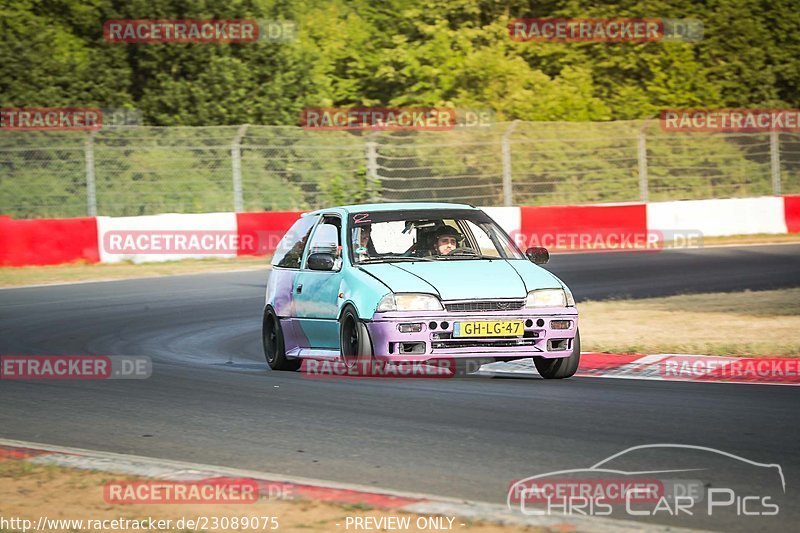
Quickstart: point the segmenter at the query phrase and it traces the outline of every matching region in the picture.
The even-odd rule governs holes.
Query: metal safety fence
[[[662,131],[657,120],[582,123],[516,122],[454,128],[448,131],[312,130],[289,126],[149,127],[145,126],[110,126],[94,132],[0,131],[0,213],[18,218],[106,215],[120,216],[178,212],[300,210],[349,203],[404,201],[441,201],[469,203],[482,206],[572,204],[737,197],[800,193],[800,133],[707,133]]]

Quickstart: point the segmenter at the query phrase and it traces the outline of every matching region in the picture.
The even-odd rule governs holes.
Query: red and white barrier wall
[[[100,261],[99,253],[97,223],[95,218],[15,220],[7,216],[0,216],[0,266],[50,265],[78,261],[94,263]]]
[[[603,204],[599,205],[565,206],[520,207],[521,221],[519,232],[515,237],[516,242],[523,250],[529,246],[542,246],[555,250],[573,249],[614,248],[620,247],[633,248],[638,244],[644,246],[647,242],[648,229],[646,204]]]
[[[708,200],[647,203],[647,230],[699,230],[706,236],[720,236],[758,234],[776,234],[787,233],[788,222],[785,204],[800,197],[762,197],[721,200]]]
[[[150,236],[154,236],[162,233],[191,236],[192,232],[203,231],[213,234],[219,232],[236,235],[237,221],[235,213],[206,213],[204,214],[164,214],[149,216],[123,217],[97,217],[97,235],[100,263],[114,263],[128,261],[136,263],[156,261],[167,261],[208,257],[209,253],[178,253],[175,243],[159,243],[154,247],[152,237],[146,241],[150,246],[136,246],[136,239],[131,242],[134,246],[124,247],[125,239],[137,232]],[[218,247],[214,252],[214,257],[227,258],[236,257],[236,249],[228,245],[226,250]]]
[[[260,213],[165,214],[152,216],[16,220],[0,215],[0,266],[49,265],[80,261],[96,263],[167,261],[187,258],[230,257],[271,253],[284,233],[299,216],[301,212],[266,212]],[[800,195],[794,196],[644,203],[530,207],[493,207],[484,209],[522,246],[544,245],[558,250],[565,241],[573,249],[597,248],[597,242],[625,249],[632,243],[646,243],[657,234],[671,235],[683,232],[692,232],[705,236],[800,233]],[[185,238],[201,236],[214,239],[210,251],[184,253],[168,247],[147,249],[119,247],[120,238],[134,234],[159,234],[177,233]]]

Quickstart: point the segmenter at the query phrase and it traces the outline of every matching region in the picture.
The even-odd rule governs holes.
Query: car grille
[[[513,311],[522,309],[525,304],[525,300],[477,300],[473,301],[445,302],[445,307],[448,312],[481,312],[504,311]]]
[[[439,349],[466,348],[498,348],[502,347],[509,348],[513,348],[527,346],[534,347],[538,339],[530,338],[516,338],[512,339],[506,338],[501,338],[497,339],[453,339],[436,341],[432,341],[432,349]]]

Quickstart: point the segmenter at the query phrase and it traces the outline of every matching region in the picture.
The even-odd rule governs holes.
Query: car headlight
[[[575,307],[575,302],[574,297],[569,288],[565,286],[564,285],[564,289],[566,297],[566,303],[567,307]]]
[[[553,307],[567,307],[568,301],[565,290],[561,289],[541,289],[528,292],[526,300],[525,307],[528,308]]]
[[[437,297],[429,294],[419,293],[399,293],[395,294],[391,293],[382,298],[377,308],[376,312],[397,311],[439,311],[443,310],[442,304]]]

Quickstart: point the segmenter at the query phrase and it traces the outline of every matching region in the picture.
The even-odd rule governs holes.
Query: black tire
[[[279,319],[271,308],[265,309],[262,325],[262,339],[264,352],[267,363],[272,370],[285,371],[296,371],[301,367],[302,359],[290,359],[286,357],[284,339]]]
[[[353,306],[347,306],[342,313],[340,320],[340,347],[341,359],[347,368],[362,373],[371,373],[381,368],[382,364],[374,359],[371,341],[366,325],[360,320]]]
[[[546,379],[561,379],[568,378],[574,375],[578,368],[580,361],[580,334],[577,330],[573,345],[573,349],[570,356],[562,358],[549,359],[541,357],[534,357],[533,359],[537,370],[542,377]]]

